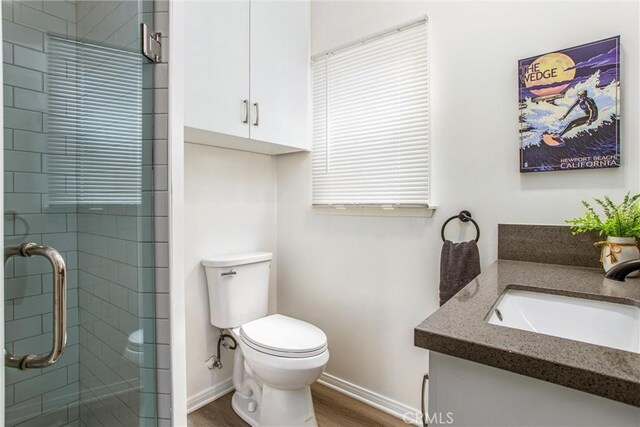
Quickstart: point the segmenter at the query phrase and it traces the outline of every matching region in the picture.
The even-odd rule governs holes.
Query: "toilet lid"
[[[323,331],[317,327],[306,322],[286,316],[276,314],[249,322],[240,328],[240,336],[246,344],[259,351],[269,354],[288,357],[310,357],[321,353],[326,350],[327,338]]]

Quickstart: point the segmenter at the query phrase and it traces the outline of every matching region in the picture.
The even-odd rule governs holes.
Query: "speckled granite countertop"
[[[414,342],[416,346],[539,379],[640,407],[640,354],[491,324],[487,322],[489,311],[506,288],[532,290],[623,303],[640,306],[640,280],[630,278],[625,284],[604,279],[602,269],[513,261],[499,260],[494,263],[437,311],[414,329]]]

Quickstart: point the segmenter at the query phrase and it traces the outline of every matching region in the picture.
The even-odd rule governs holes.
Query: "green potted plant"
[[[616,205],[607,195],[602,199],[594,198],[595,203],[602,209],[604,216],[599,215],[591,204],[585,201],[581,201],[586,209],[584,216],[565,221],[571,225],[572,233],[576,234],[594,231],[598,232],[600,236],[606,237],[606,240],[594,243],[601,248],[601,261],[606,272],[613,266],[624,261],[640,258],[640,252],[637,245],[637,240],[640,236],[640,208],[639,204],[640,194],[632,196],[628,192],[621,203]]]

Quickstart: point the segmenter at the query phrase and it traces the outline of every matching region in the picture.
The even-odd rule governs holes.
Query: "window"
[[[313,85],[313,204],[336,206],[427,207],[429,203],[429,104],[427,42],[427,22],[423,20],[345,48],[314,57],[312,65]]]
[[[48,153],[46,162],[48,179],[48,204],[53,205],[125,204],[138,206],[141,202],[142,170],[142,56],[136,51],[131,52],[69,40],[51,36],[48,41],[48,71],[47,75],[48,117],[47,123]]]

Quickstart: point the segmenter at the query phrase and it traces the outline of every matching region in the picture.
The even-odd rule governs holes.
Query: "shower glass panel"
[[[17,359],[13,367],[5,366],[5,426],[128,426],[157,424],[155,353],[152,148],[153,134],[153,66],[140,52],[140,23],[153,27],[153,1],[18,1],[2,0],[2,16],[4,79],[4,163],[5,255],[12,254],[5,262],[5,352]],[[30,369],[27,355],[49,354],[61,324],[53,321],[66,317],[66,344],[63,355],[54,363]],[[67,277],[55,273],[45,256],[27,256],[36,246],[23,247],[28,242],[37,243],[42,253],[62,255]],[[66,281],[66,305],[56,311],[54,303],[54,280]]]

